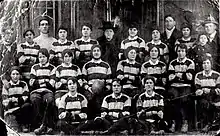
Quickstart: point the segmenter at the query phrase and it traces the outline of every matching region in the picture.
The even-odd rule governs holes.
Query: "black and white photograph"
[[[33,136],[42,135],[47,136],[98,135],[119,135],[141,135],[196,136],[220,136],[220,37],[219,32],[220,24],[220,0],[215,0],[0,0],[0,136]]]

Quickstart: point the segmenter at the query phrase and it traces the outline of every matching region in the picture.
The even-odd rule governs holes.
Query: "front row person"
[[[5,116],[4,117],[7,123],[11,125],[14,129],[19,131],[19,129],[21,129],[22,132],[28,132],[29,125],[31,124],[31,116],[29,111],[31,110],[31,105],[29,101],[29,90],[27,85],[26,82],[20,80],[21,71],[20,71],[19,67],[15,66],[13,66],[10,71],[10,77],[9,86],[3,86],[3,91],[2,93]],[[13,117],[15,117],[15,120],[13,120]]]
[[[40,127],[36,129],[34,131],[35,134],[50,133],[54,130],[52,128],[54,124],[54,111],[54,104],[55,106],[54,99],[54,94],[53,94],[55,82],[55,67],[48,62],[49,60],[49,53],[47,49],[43,48],[39,50],[38,55],[39,63],[32,66],[30,74],[30,86],[32,90],[30,94],[30,99],[33,106],[33,112],[34,116],[33,128]]]
[[[73,130],[75,126],[73,125],[77,124],[76,125],[83,121],[87,119],[87,106],[88,102],[86,98],[81,94],[79,92],[79,87],[78,79],[74,77],[71,77],[67,79],[67,85],[68,89],[66,90],[70,91],[63,96],[62,96],[58,106],[59,114],[58,128],[61,130],[61,133],[68,134],[73,134],[72,130]]]

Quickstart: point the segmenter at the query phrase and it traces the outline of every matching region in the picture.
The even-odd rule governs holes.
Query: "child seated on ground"
[[[21,74],[19,67],[15,66],[13,66],[10,71],[10,75],[11,79],[9,82],[9,86],[3,86],[2,95],[3,99],[4,111],[5,109],[4,118],[5,118],[7,123],[16,130],[18,131],[20,129],[24,132],[28,132],[29,125],[31,120],[30,109],[31,111],[31,105],[29,102],[29,90],[27,85],[26,82],[20,80],[20,72]],[[15,117],[15,120],[12,119]]]

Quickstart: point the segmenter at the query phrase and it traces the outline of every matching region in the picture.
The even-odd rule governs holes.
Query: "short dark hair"
[[[158,46],[154,45],[152,46],[150,46],[149,51],[149,52],[155,47],[158,51],[158,58],[160,55],[160,50]]]
[[[174,15],[169,14],[164,16],[164,20],[169,17],[173,18],[174,22],[175,20],[175,19]]]
[[[65,54],[67,54],[71,57],[73,57],[73,53],[71,49],[64,49],[62,53],[62,58],[64,58]]]
[[[143,86],[144,85],[146,81],[150,79],[151,80],[152,80],[155,86],[155,82],[156,82],[154,77],[152,76],[151,76],[148,75],[144,77],[142,81]]]
[[[41,48],[38,53],[38,57],[40,53],[41,53],[47,57],[49,59],[49,53],[47,49],[45,48]],[[48,60],[48,61],[49,61],[50,60]]]
[[[187,50],[188,50],[186,45],[181,43],[176,45],[177,46],[176,49],[176,53],[179,48],[184,49],[185,49],[185,50],[187,54]]]
[[[57,29],[57,33],[59,33],[59,29],[60,31],[61,29],[67,31],[68,34],[68,30],[67,27],[63,26],[61,26]]]
[[[30,29],[26,29],[23,34],[23,38],[25,38],[26,33],[29,32],[31,32],[35,37],[35,34],[33,30],[34,29],[28,28]]]
[[[91,24],[89,23],[83,23],[81,28],[82,30],[83,26],[89,27],[91,30],[92,32],[92,28],[93,29]]]
[[[115,82],[116,82],[120,84],[121,85],[122,85],[122,81],[120,79],[116,78],[112,80],[112,85],[114,81]]]
[[[80,86],[77,78],[72,76],[73,77],[69,77],[67,80],[67,85],[69,80],[70,81],[71,79],[72,82],[77,84],[77,91],[78,91]]]
[[[213,64],[213,60],[211,54],[210,55],[204,54],[202,57],[202,62],[207,61],[205,60],[210,60],[212,66]]]
[[[44,20],[48,22],[48,25],[50,25],[50,22],[48,17],[44,16],[42,16],[39,20],[39,27],[41,22],[42,21]]]

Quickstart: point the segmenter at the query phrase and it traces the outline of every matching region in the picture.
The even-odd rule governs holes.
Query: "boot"
[[[43,124],[42,124],[39,128],[35,129],[34,132],[36,135],[40,135],[46,132],[47,127]]]

